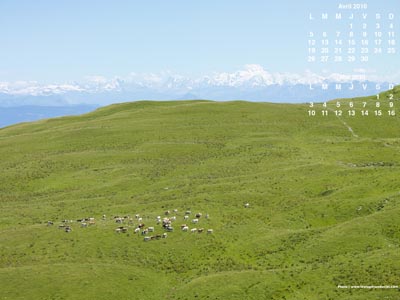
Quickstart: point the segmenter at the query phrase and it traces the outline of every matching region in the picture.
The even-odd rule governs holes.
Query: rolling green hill
[[[400,299],[399,289],[338,288],[338,286],[379,286],[400,285],[400,117],[388,115],[390,91],[380,96],[382,116],[374,116],[376,97],[339,100],[342,116],[335,116],[337,100],[327,103],[327,109],[320,103],[313,105],[317,116],[308,116],[309,105],[202,101],[152,102],[146,101],[112,105],[82,116],[66,117],[16,125],[0,130],[0,299],[294,299],[320,300],[325,299]],[[138,222],[134,214],[140,214],[146,226],[155,226],[155,235],[165,232],[155,221],[156,216],[164,217],[165,210],[175,210],[176,220],[167,238],[143,242],[143,236],[133,232]],[[132,216],[133,224],[124,223],[129,232],[117,234],[113,216]],[[213,229],[213,234],[182,232],[179,226],[184,223],[191,227]],[[97,224],[82,228],[76,219],[94,217]],[[71,220],[72,232],[67,233],[57,227],[64,220]],[[190,222],[196,212],[204,213],[196,226]],[[393,102],[398,111],[400,90],[396,87]],[[186,210],[193,212],[188,221],[183,219]],[[351,104],[357,112],[355,116],[348,115]],[[320,115],[323,108],[329,111],[328,117]],[[370,111],[368,116],[361,116],[362,109]],[[54,222],[54,226],[46,226],[49,220]]]

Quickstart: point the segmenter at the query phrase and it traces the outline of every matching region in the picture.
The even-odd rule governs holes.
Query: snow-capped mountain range
[[[292,102],[322,101],[340,97],[348,97],[361,96],[389,89],[393,78],[376,78],[365,70],[355,70],[352,75],[336,73],[316,74],[308,70],[302,74],[286,73],[270,73],[259,65],[251,64],[245,65],[243,69],[231,73],[223,72],[192,78],[169,72],[142,74],[132,73],[124,77],[106,78],[102,76],[88,76],[81,82],[74,82],[54,84],[43,84],[34,81],[0,82],[0,106],[42,105],[51,106],[59,106],[83,104],[102,105],[118,102],[141,100],[211,99],[221,101],[238,99],[251,101]]]

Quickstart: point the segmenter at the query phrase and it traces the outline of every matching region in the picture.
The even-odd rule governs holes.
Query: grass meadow
[[[194,101],[144,101],[111,105],[81,116],[65,117],[15,125],[0,130],[0,299],[38,299],[42,300],[81,299],[218,299],[353,300],[400,299],[399,289],[337,288],[341,286],[400,285],[400,120],[398,116],[388,116],[388,92],[381,95],[382,116],[374,116],[376,97],[340,99],[343,116],[337,117],[334,112],[337,100],[328,103],[329,116],[321,116],[322,104],[315,104],[316,116],[308,116],[309,104],[273,104],[269,103]],[[155,217],[176,208],[174,230],[164,239],[143,242],[143,236],[133,233],[136,223],[135,214],[140,214],[146,226],[155,226],[155,234],[163,234],[163,230],[155,221]],[[116,224],[112,217],[117,215],[134,217],[127,233],[115,234]],[[182,219],[186,210],[204,213],[196,226]],[[182,232],[179,227],[184,223],[191,227],[214,229],[213,234]],[[76,219],[94,217],[97,224],[82,229]],[[57,227],[64,219],[71,220],[72,232],[67,233]],[[355,117],[346,113],[350,101],[358,108]],[[360,116],[363,102],[367,103],[371,115]],[[400,88],[394,90],[395,106],[400,98]],[[46,226],[48,220],[55,222],[53,226]]]

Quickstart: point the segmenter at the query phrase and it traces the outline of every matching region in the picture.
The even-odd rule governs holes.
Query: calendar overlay
[[[338,3],[336,7],[336,11],[328,13],[323,11],[317,12],[310,12],[308,16],[309,26],[307,33],[307,61],[311,67],[325,69],[333,66],[337,69],[343,68],[362,69],[368,69],[370,64],[376,65],[390,58],[395,61],[398,50],[396,41],[398,16],[390,10],[377,11],[369,8],[367,3],[358,3],[342,4]],[[367,117],[374,116],[378,117],[389,116],[396,116],[396,104],[398,100],[393,92],[394,83],[376,84],[376,96],[364,101],[350,100],[322,102],[317,100],[309,103],[307,112],[308,116],[327,116],[331,115],[338,116],[362,116]],[[331,84],[323,83],[318,87],[310,85],[310,89],[318,88],[325,90],[334,88],[338,90],[347,89],[352,90],[355,83],[367,85],[365,74],[356,73],[351,75],[349,82]],[[380,94],[384,90],[389,90],[389,92]]]

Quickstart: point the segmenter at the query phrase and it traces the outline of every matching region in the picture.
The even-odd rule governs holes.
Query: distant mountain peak
[[[240,70],[232,72],[218,72],[192,78],[168,71],[157,73],[151,73],[141,74],[133,72],[124,77],[107,78],[103,76],[88,76],[81,82],[71,82],[56,84],[42,84],[35,81],[0,82],[0,107],[6,103],[14,102],[17,106],[21,100],[24,105],[35,105],[37,101],[47,101],[45,105],[54,105],[51,101],[61,101],[67,104],[106,104],[125,101],[144,99],[164,100],[169,99],[182,99],[184,95],[188,95],[187,99],[198,98],[219,100],[236,99],[240,98],[252,101],[299,102],[322,97],[326,99],[340,97],[362,96],[372,92],[371,86],[385,82],[385,78],[366,78],[366,70],[355,70],[355,74],[329,73],[317,74],[307,69],[303,74],[281,72],[273,73],[266,70],[263,66],[256,64],[247,64]],[[373,82],[367,89],[348,91],[330,91],[310,90],[309,86],[319,86],[323,84],[333,85],[337,83],[350,83],[353,82]]]

